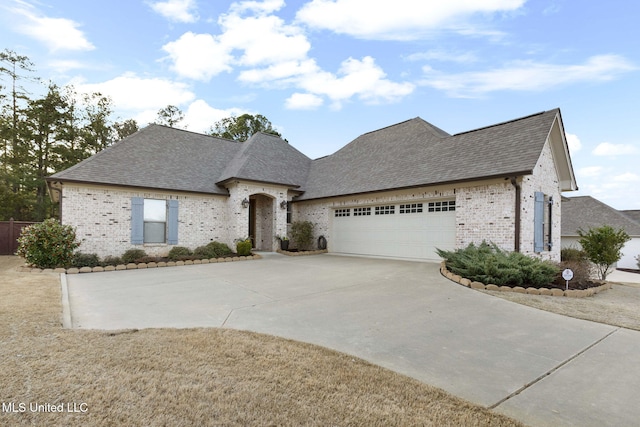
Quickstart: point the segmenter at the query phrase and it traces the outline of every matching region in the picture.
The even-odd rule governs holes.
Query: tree
[[[580,237],[579,242],[590,261],[595,264],[601,280],[605,280],[611,268],[622,256],[621,250],[625,243],[631,239],[629,235],[622,229],[615,230],[612,226],[604,225],[604,226],[590,229],[586,232],[582,230],[577,230]]]
[[[139,127],[135,119],[128,119],[121,122],[116,122],[113,124],[113,128],[118,140],[124,139],[126,137],[138,131]]]
[[[157,119],[156,124],[165,125],[171,127],[178,123],[184,119],[184,115],[182,111],[177,107],[173,105],[167,105],[167,107],[159,110],[157,114]]]
[[[225,118],[215,123],[211,128],[209,132],[210,135],[232,140],[240,142],[244,142],[257,132],[263,132],[281,137],[281,134],[274,129],[271,122],[264,116],[259,114],[254,116],[250,114],[245,114],[238,116],[234,116]]]

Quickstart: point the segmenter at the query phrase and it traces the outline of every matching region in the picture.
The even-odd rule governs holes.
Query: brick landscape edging
[[[527,287],[529,288],[518,287],[498,286],[494,284],[486,284],[464,278],[449,271],[446,267],[446,262],[442,260],[440,270],[442,275],[452,281],[459,284],[473,289],[495,291],[512,292],[535,295],[557,296],[561,296],[577,298],[582,298],[592,296],[600,292],[611,288],[612,284],[604,281],[601,286],[580,290],[564,290],[556,288],[539,288]]]
[[[116,266],[96,267],[69,268],[43,269],[26,266],[20,267],[20,271],[24,272],[39,273],[61,273],[72,274],[127,270],[136,269],[157,268],[205,264],[227,262],[231,262],[261,259],[262,255],[255,254],[250,256],[215,258],[199,260],[175,261],[162,262],[138,263],[121,264]]]

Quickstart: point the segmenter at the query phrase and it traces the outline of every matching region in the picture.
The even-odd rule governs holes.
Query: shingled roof
[[[586,231],[591,228],[600,227],[604,225],[608,225],[616,229],[622,228],[631,236],[640,236],[640,224],[621,212],[590,196],[580,196],[576,197],[563,197],[561,205],[562,213],[562,217],[561,232],[562,236],[578,236],[577,230],[581,229]]]
[[[218,194],[229,194],[220,182],[234,177],[298,187],[305,182],[311,160],[281,139],[271,135],[258,133],[244,143],[237,142],[159,125],[152,124],[108,148],[70,168],[51,176],[48,181],[64,181],[105,184]]]
[[[275,135],[257,133],[246,142],[241,143],[159,125],[151,125],[72,167],[49,177],[49,182],[64,181],[140,187],[217,194],[229,194],[224,186],[229,180],[238,179],[284,185],[302,192],[296,200],[304,200],[492,178],[531,174],[560,113],[556,109],[452,136],[418,117],[362,135],[332,155],[312,160]],[[569,182],[575,183],[568,158]],[[560,155],[568,154],[560,143]]]
[[[628,217],[637,222],[640,223],[640,210],[623,210],[619,212],[621,212],[624,214]]]
[[[428,185],[468,181],[489,178],[531,174],[538,160],[559,111],[556,109],[515,120],[451,136],[420,118],[410,120],[362,135],[334,154],[314,161],[311,166],[306,191],[298,200],[304,200]]]

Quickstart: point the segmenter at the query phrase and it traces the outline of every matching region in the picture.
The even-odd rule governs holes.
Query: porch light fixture
[[[286,209],[287,207],[287,203],[289,203],[285,200],[283,200],[280,204],[280,206],[282,209]]]
[[[241,203],[243,208],[248,208],[250,204],[249,200],[246,197]]]

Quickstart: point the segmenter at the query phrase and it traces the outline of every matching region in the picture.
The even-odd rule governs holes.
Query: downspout
[[[515,215],[514,248],[515,252],[520,252],[520,241],[521,219],[521,186],[517,181],[517,177],[511,177],[511,183],[515,189]]]

